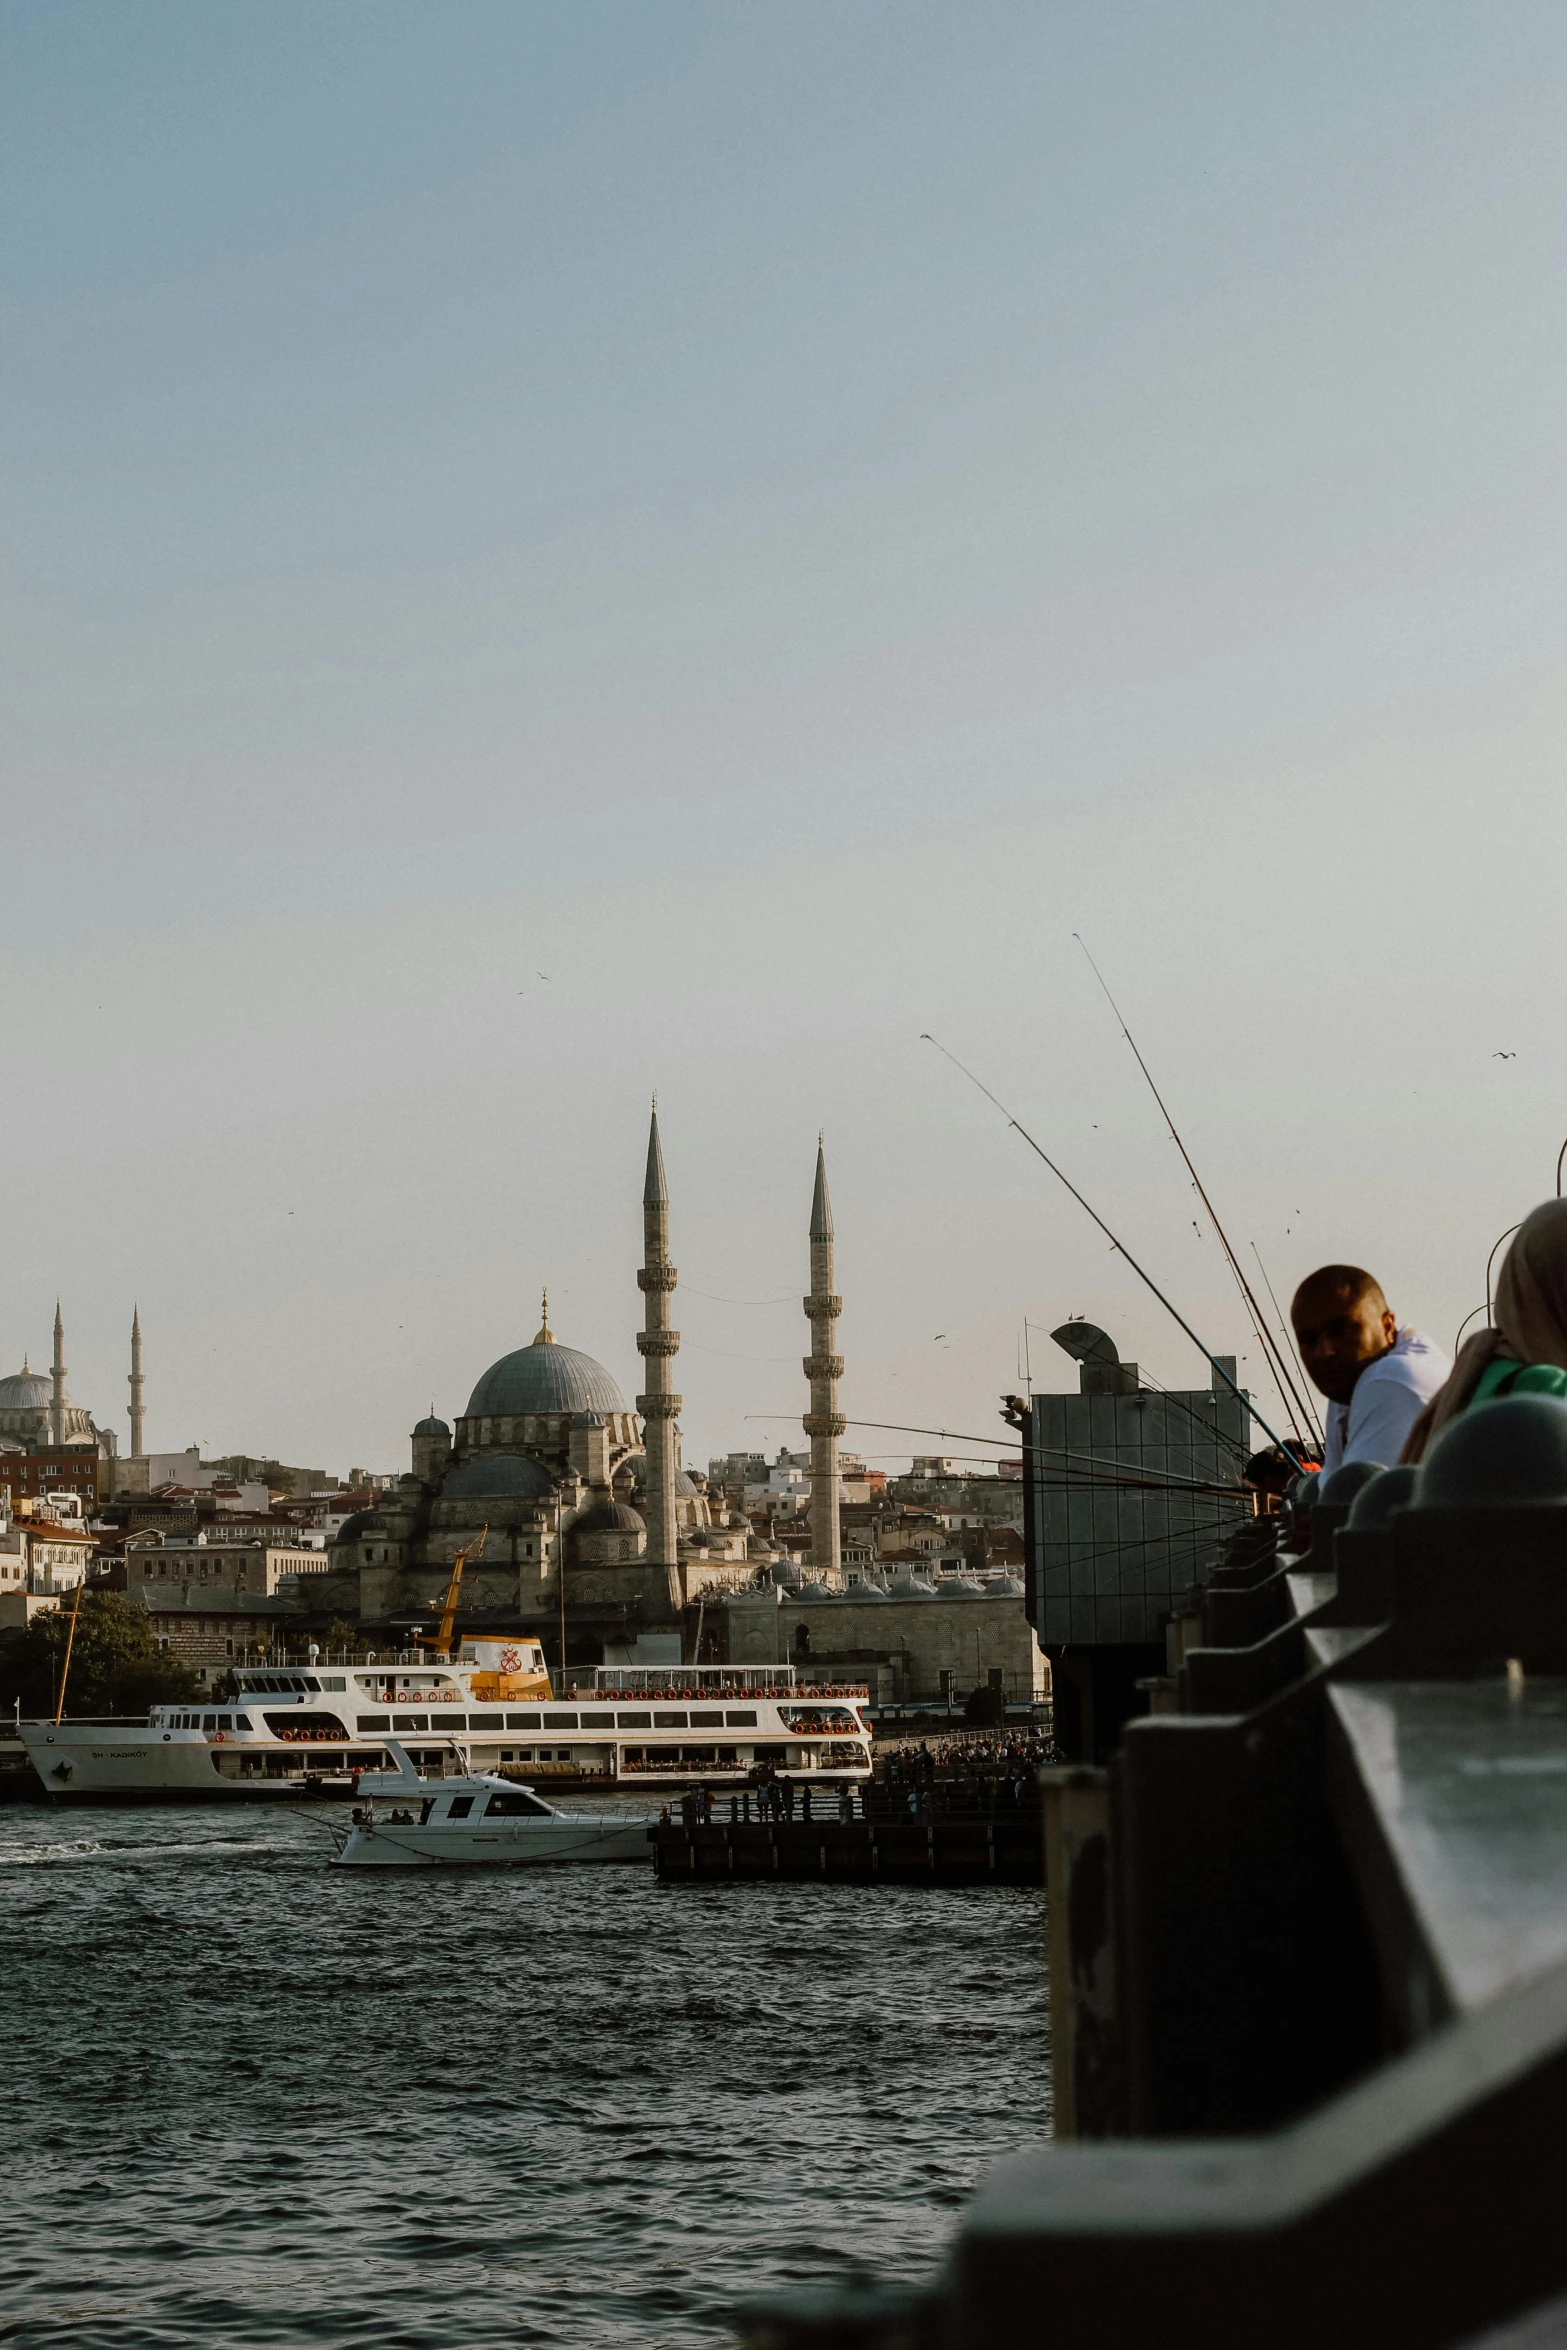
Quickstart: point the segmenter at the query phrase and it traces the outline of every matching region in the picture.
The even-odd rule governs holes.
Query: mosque
[[[79,1450],[96,1462],[111,1462],[119,1456],[116,1432],[98,1427],[89,1411],[72,1403],[66,1387],[63,1318],[57,1301],[52,1370],[48,1373],[34,1372],[25,1356],[21,1370],[0,1380],[0,1455],[29,1456]],[[140,1335],[139,1318],[133,1324],[133,1401],[139,1408]],[[133,1411],[133,1435],[139,1444],[139,1411]],[[0,1485],[8,1481],[0,1468]]]
[[[645,1385],[631,1406],[608,1368],[556,1339],[545,1310],[535,1338],[484,1370],[454,1428],[432,1412],[413,1429],[411,1469],[375,1505],[344,1522],[331,1550],[332,1597],[361,1621],[395,1629],[431,1619],[459,1550],[467,1553],[462,1589],[464,1625],[534,1631],[558,1660],[562,1636],[572,1664],[629,1661],[646,1634],[677,1632],[690,1606],[750,1586],[770,1552],[679,1459],[679,1397],[671,1383],[680,1340],[669,1319],[678,1273],[669,1260],[669,1200],[655,1105],[650,1129],[643,1198],[643,1328],[637,1335]],[[818,1573],[837,1565],[837,1418],[834,1385],[843,1365],[834,1358],[816,1364],[840,1302],[831,1295],[830,1220],[820,1153],[812,1234],[812,1290],[824,1292],[813,1328],[811,1433],[818,1458],[813,1540],[824,1547]],[[826,1253],[816,1234],[826,1219]]]

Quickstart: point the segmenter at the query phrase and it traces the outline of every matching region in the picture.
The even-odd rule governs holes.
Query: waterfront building
[[[0,1380],[0,1484],[17,1496],[68,1487],[94,1499],[109,1486],[118,1443],[114,1431],[99,1427],[88,1410],[75,1404],[68,1393],[62,1309],[57,1301],[50,1373],[34,1372],[25,1354],[21,1370]]]
[[[410,1471],[337,1527],[320,1604],[392,1630],[431,1620],[458,1552],[464,1553],[463,1628],[523,1629],[544,1640],[558,1663],[563,1620],[570,1663],[590,1665],[626,1657],[648,1636],[678,1638],[685,1611],[705,1594],[751,1581],[759,1560],[748,1526],[679,1461],[679,1405],[671,1375],[680,1339],[668,1312],[678,1277],[670,1259],[670,1202],[655,1109],[650,1125],[642,1198],[641,1333],[644,1386],[633,1409],[610,1369],[560,1340],[550,1325],[547,1300],[535,1338],[489,1365],[453,1424],[431,1411],[412,1430]]]
[[[1137,1684],[1167,1672],[1165,1625],[1224,1537],[1250,1510],[1238,1473],[1251,1449],[1249,1408],[1222,1376],[1236,1377],[1236,1359],[1221,1357],[1208,1388],[1171,1392],[1148,1387],[1104,1331],[1084,1321],[1063,1324],[1051,1337],[1079,1366],[1079,1392],[1009,1399],[1007,1415],[1025,1436],[1025,1502],[1029,1613],[1056,1667],[1058,1732],[1068,1753],[1092,1760],[1111,1749],[1126,1718],[1145,1707]]]
[[[730,1662],[740,1664],[787,1663],[826,1679],[864,1677],[877,1703],[936,1709],[950,1704],[959,1711],[976,1689],[998,1690],[1011,1705],[1041,1705],[1051,1694],[1051,1669],[1028,1618],[1023,1583],[1015,1576],[932,1575],[907,1565],[882,1578],[863,1577],[837,1594],[810,1576],[729,1598],[723,1609]]]

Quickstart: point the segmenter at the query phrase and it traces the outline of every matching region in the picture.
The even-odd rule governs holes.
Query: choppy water
[[[8,2061],[0,2204],[1,2340],[22,2350],[235,2350],[304,2343],[339,2350],[538,2350],[556,2344],[666,2350],[725,2342],[736,2302],[857,2266],[908,2279],[931,2268],[969,2188],[994,2156],[1044,2133],[1048,2095],[1040,1896],[1025,1891],[791,1886],[663,1887],[634,1867],[407,1875],[328,1871],[321,1825],[271,1807],[258,1811],[0,1811],[0,1985]]]

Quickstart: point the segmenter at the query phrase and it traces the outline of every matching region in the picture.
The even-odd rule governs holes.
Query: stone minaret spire
[[[54,1328],[54,1344],[52,1374],[52,1395],[50,1411],[51,1443],[57,1447],[63,1445],[65,1438],[66,1393],[65,1389],[66,1369],[63,1352],[63,1323],[60,1304],[58,1298]]]
[[[812,1350],[802,1366],[810,1383],[811,1407],[802,1424],[811,1441],[811,1563],[816,1576],[837,1576],[840,1570],[839,1477],[837,1443],[847,1424],[837,1409],[837,1382],[845,1368],[841,1357],[830,1351],[842,1301],[834,1292],[834,1233],[820,1136],[810,1230],[811,1291],[803,1306],[812,1327]]]
[[[669,1304],[678,1276],[668,1257],[668,1196],[654,1097],[643,1199],[644,1263],[637,1276],[645,1301],[644,1327],[636,1342],[644,1361],[647,1390],[635,1400],[645,1423],[647,1536],[650,1594],[656,1607],[662,1599],[670,1617],[677,1618],[685,1601],[678,1562],[675,1485],[679,1462],[678,1416],[683,1398],[671,1390],[673,1358],[679,1350],[679,1333],[669,1327]]]
[[[133,1308],[133,1320],[131,1336],[131,1367],[128,1380],[130,1395],[129,1413],[132,1457],[141,1458],[144,1454],[144,1386],[142,1360],[142,1341],[138,1306]]]

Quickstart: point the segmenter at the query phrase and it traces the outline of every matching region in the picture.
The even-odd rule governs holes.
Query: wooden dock
[[[767,1879],[865,1884],[1040,1885],[1043,1881],[1043,1837],[1039,1810],[1033,1803],[981,1812],[898,1815],[853,1819],[726,1821],[695,1827],[675,1818],[650,1827],[659,1878],[672,1882]]]

